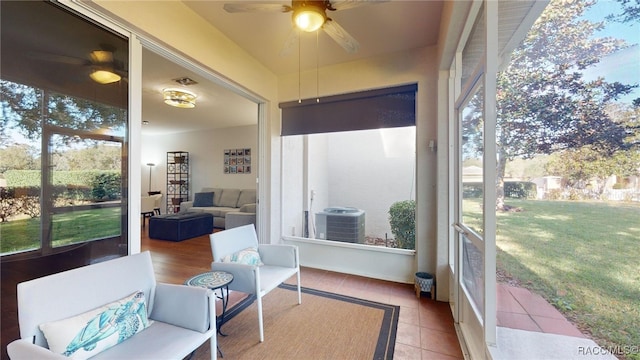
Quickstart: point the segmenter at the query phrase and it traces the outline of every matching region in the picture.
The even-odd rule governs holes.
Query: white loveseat
[[[249,224],[255,224],[256,220],[256,189],[239,189],[223,188],[205,187],[198,193],[194,193],[194,200],[180,203],[180,212],[204,212],[211,213],[214,217],[214,228],[228,229]],[[201,195],[209,194],[206,199]]]
[[[95,355],[91,359],[183,359],[209,339],[212,360],[216,358],[215,296],[208,289],[179,285],[156,283],[154,272],[149,251],[46,276],[18,284],[18,314],[21,339],[14,341],[7,346],[8,355],[12,360],[27,359],[68,359],[68,357],[52,351],[40,325],[55,322],[66,324],[77,316],[141,291],[144,293],[149,326],[125,340]],[[91,350],[96,339],[106,334],[101,330],[93,333],[89,339],[84,331],[82,351]]]

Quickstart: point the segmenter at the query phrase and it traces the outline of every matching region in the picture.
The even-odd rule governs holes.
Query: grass
[[[583,331],[589,333],[602,346],[625,346],[637,348],[640,343],[640,270],[638,259],[640,244],[640,204],[598,202],[511,200],[508,205],[519,207],[524,211],[498,213],[497,254],[498,267],[527,287],[544,297],[561,311]],[[625,354],[631,359],[640,359],[640,354]]]
[[[52,223],[52,230],[53,246],[56,247],[119,235],[122,231],[120,222],[121,214],[120,207],[86,210],[54,215]],[[40,236],[40,218],[34,218],[0,223],[0,253],[4,254],[38,248]]]

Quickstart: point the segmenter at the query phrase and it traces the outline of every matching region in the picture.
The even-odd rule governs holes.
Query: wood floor
[[[394,359],[464,359],[455,331],[449,304],[431,300],[427,293],[417,298],[412,285],[379,280],[309,268],[301,268],[301,282],[302,286],[401,306],[394,355]],[[147,229],[142,229],[141,251],[150,250],[157,280],[161,282],[180,284],[192,276],[202,272],[209,271],[212,258],[208,235],[179,242],[148,239]]]

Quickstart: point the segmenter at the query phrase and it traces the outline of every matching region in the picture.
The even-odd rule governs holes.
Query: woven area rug
[[[298,306],[295,286],[283,284],[263,297],[263,304],[265,341],[260,344],[257,314],[257,304],[251,299],[245,300],[233,307],[228,313],[231,318],[222,326],[221,331],[228,336],[218,336],[218,344],[225,360],[244,359],[393,359],[394,348],[400,307],[302,287],[302,304]],[[208,342],[196,352],[196,359],[209,359]]]

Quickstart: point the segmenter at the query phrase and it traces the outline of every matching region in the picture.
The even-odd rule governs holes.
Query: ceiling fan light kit
[[[99,69],[92,71],[89,75],[91,79],[100,84],[108,84],[120,81],[121,80],[121,76],[113,72],[106,69]]]
[[[163,95],[164,103],[168,105],[180,108],[194,108],[196,104],[196,100],[197,96],[195,93],[185,90],[173,88],[163,89]]]
[[[292,17],[294,24],[301,30],[307,32],[313,32],[320,29],[327,19],[324,7],[318,5],[312,2],[306,3],[301,6],[294,9]]]

